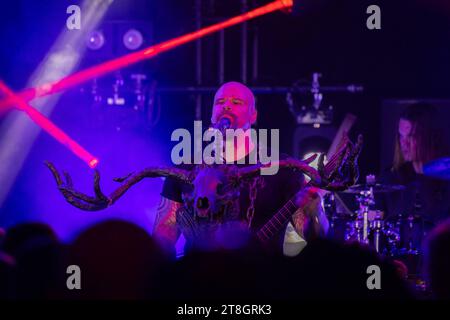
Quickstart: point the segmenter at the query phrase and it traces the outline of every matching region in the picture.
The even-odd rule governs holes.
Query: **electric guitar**
[[[286,203],[276,214],[271,217],[269,221],[265,223],[263,227],[260,228],[256,235],[259,240],[263,242],[268,242],[272,237],[280,232],[287,224],[291,218],[294,213],[300,208],[306,206],[309,202],[311,194],[308,192],[306,192],[302,189],[294,196],[289,200]],[[335,154],[325,166],[324,171],[326,175],[334,170],[336,165],[340,165],[337,160],[339,155]],[[308,183],[305,187],[310,187],[312,183]],[[312,191],[314,192],[318,190],[316,187]]]
[[[306,193],[302,195],[303,190],[302,190],[289,200],[287,202],[257,233],[257,238],[263,242],[268,242],[272,237],[280,232],[288,223],[294,213],[301,207],[309,203],[308,198],[309,195]],[[329,161],[324,167],[324,172],[327,177],[329,173],[335,170],[338,165],[340,165],[338,160],[342,153],[335,150],[340,150],[346,140],[338,138],[345,136],[350,130],[356,120],[355,116],[351,114],[347,114],[345,118],[341,124],[329,150],[328,155]],[[317,190],[322,197],[326,191],[322,190]],[[309,182],[306,187],[310,186]]]

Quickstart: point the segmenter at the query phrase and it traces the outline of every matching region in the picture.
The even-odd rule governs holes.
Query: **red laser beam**
[[[71,138],[59,128],[54,124],[46,117],[36,109],[28,105],[22,98],[15,94],[12,90],[8,88],[4,82],[0,80],[0,90],[13,102],[17,109],[24,112],[39,126],[47,132],[52,136],[59,142],[64,145],[69,149],[76,155],[88,164],[91,168],[95,168],[98,164],[99,160],[92,155]]]
[[[146,59],[152,58],[161,53],[223,29],[272,12],[279,10],[292,8],[293,4],[293,0],[278,0],[227,20],[179,37],[152,46],[136,52],[108,61],[73,74],[66,77],[55,82],[42,85],[38,87],[26,89],[18,94],[22,100],[29,101],[35,98],[55,93],[80,84],[90,79],[130,65]],[[10,97],[0,101],[0,110],[14,104],[14,97]]]

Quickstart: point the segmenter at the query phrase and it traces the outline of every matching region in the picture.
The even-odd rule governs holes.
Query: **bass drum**
[[[422,253],[422,245],[427,233],[433,228],[432,224],[427,222],[419,216],[410,215],[406,216],[398,215],[396,222],[396,227],[399,231],[400,237],[400,241],[394,256],[397,259],[403,262],[407,266],[409,275],[419,276],[422,272],[422,266],[423,262]]]
[[[392,223],[382,220],[382,213],[378,211],[374,211],[369,215],[368,228],[368,235],[366,245],[374,250],[378,253],[385,256],[393,256],[397,251],[400,236],[398,231]],[[362,219],[356,219],[347,224],[345,240],[347,242],[355,242],[364,243],[363,238],[363,223]]]
[[[329,224],[330,224],[327,236],[330,239],[341,243],[346,242],[346,238],[353,219],[351,216],[345,215],[339,215],[334,213],[328,216]]]
[[[397,219],[397,225],[400,232],[400,239],[399,248],[402,253],[406,254],[420,254],[421,252],[422,242],[426,234],[426,232],[432,228],[432,226],[428,224],[420,217],[411,215],[404,217],[400,215]]]
[[[329,222],[329,229],[327,235],[328,239],[342,243],[346,241],[346,236],[349,225],[354,219],[353,214],[338,213],[336,209],[336,202],[334,193],[327,193],[323,198],[323,206],[327,217]]]

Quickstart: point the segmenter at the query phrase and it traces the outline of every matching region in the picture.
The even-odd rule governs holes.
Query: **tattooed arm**
[[[321,199],[318,194],[316,199],[315,197],[308,205],[304,207],[299,209],[293,216],[293,221],[295,229],[300,236],[307,240],[310,240],[319,237],[323,237],[327,234],[329,227],[329,222],[327,218],[323,207],[321,204]]]
[[[283,253],[288,256],[295,256],[299,254],[306,245],[306,242],[316,238],[326,236],[329,227],[329,223],[322,205],[321,204],[321,198],[319,193],[310,188],[306,188],[298,193],[298,197],[297,199],[299,208],[292,217],[292,224],[289,223],[286,230],[283,246]]]
[[[157,210],[156,215],[155,221],[153,229],[153,235],[160,241],[165,245],[175,246],[180,234],[176,222],[176,212],[182,205],[181,203],[171,200],[161,196],[161,200]]]

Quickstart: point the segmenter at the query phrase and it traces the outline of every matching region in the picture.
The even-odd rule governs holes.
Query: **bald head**
[[[248,87],[238,82],[227,82],[220,87],[216,93],[214,99],[213,113],[211,120],[213,124],[215,123],[223,117],[229,117],[232,121],[232,127],[237,128],[241,128],[248,129],[256,120],[257,113],[256,111],[254,95]]]
[[[222,85],[218,90],[215,95],[214,102],[220,96],[227,95],[231,95],[240,96],[245,99],[246,102],[248,106],[252,111],[255,110],[255,100],[254,96],[252,92],[248,87],[243,84],[238,82],[232,81],[233,82],[228,82]]]

